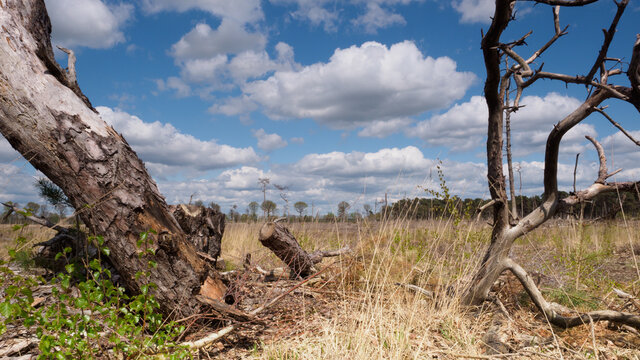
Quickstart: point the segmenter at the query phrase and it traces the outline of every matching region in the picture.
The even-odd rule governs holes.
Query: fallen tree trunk
[[[126,287],[135,294],[148,281],[154,282],[153,294],[166,314],[190,314],[198,311],[200,303],[195,297],[198,293],[211,298],[220,298],[225,289],[216,272],[198,256],[193,245],[189,243],[185,233],[170,213],[165,201],[141,161],[122,136],[102,120],[79,89],[74,72],[67,73],[56,63],[50,41],[51,25],[43,0],[0,0],[0,25],[3,30],[3,36],[0,42],[0,132],[29,162],[63,190],[92,234],[102,235],[111,252],[111,259]],[[136,277],[136,273],[149,270],[149,259],[157,264],[148,279]],[[142,249],[138,244],[141,233],[148,233]]]
[[[313,266],[321,261],[325,257],[338,256],[350,251],[349,247],[345,247],[341,249],[333,251],[316,251],[310,254],[305,251],[287,228],[275,222],[267,222],[261,228],[259,234],[259,241],[273,252],[291,269],[291,278],[305,278],[314,272]]]

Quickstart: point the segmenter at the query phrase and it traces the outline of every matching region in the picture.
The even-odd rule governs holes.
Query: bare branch
[[[595,108],[596,111],[601,114],[608,120],[617,128],[628,138],[635,144],[640,147],[640,141],[637,140],[618,123],[609,116],[603,109],[599,108]]]
[[[573,76],[562,74],[539,71],[537,71],[533,76],[522,85],[524,89],[529,86],[534,82],[540,78],[558,80],[567,83],[581,84],[594,86],[594,87],[608,91],[615,97],[627,101],[629,100],[629,96],[619,91],[625,88],[617,86],[616,87],[596,82],[592,80],[588,80],[586,77],[577,75]]]
[[[589,140],[595,147],[598,154],[599,160],[599,166],[598,179],[594,182],[604,184],[607,177],[607,172],[606,157],[603,148],[600,143],[590,136],[588,135],[584,137]]]
[[[609,321],[618,324],[630,326],[640,330],[640,316],[632,314],[615,311],[607,310],[594,311],[574,316],[564,316],[555,311],[552,305],[546,301],[530,275],[518,264],[508,257],[505,262],[507,267],[518,279],[522,284],[534,303],[545,316],[550,323],[563,328],[569,328],[599,321]]]
[[[604,41],[595,62],[586,77],[588,80],[592,80],[596,72],[601,66],[603,62],[606,57],[609,47],[613,38],[615,34],[617,25],[628,3],[628,0],[623,0],[618,3],[616,2],[617,7],[617,11],[608,30],[603,29],[604,35]]]
[[[577,7],[587,5],[595,2],[599,0],[524,0],[527,1],[533,1],[537,3],[540,3],[554,6]]]
[[[578,153],[577,152],[576,157],[573,176],[573,193],[576,193],[576,178],[578,163],[580,153]]]
[[[69,83],[72,84],[76,84],[77,86],[77,77],[75,67],[76,58],[75,54],[72,50],[59,46],[56,47],[68,55],[68,61],[67,78]]]

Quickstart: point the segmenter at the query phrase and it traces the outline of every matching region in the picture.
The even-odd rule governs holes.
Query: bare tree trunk
[[[509,107],[509,88],[508,84],[505,93],[506,105],[507,107],[505,117],[506,144],[507,160],[508,169],[509,185],[511,200],[511,212],[513,219],[519,219],[517,207],[515,191],[513,167],[512,158],[511,135],[511,114],[514,110]]]
[[[146,281],[153,281],[158,287],[153,292],[165,313],[190,314],[198,310],[199,304],[194,295],[201,293],[209,297],[219,297],[224,290],[216,272],[200,259],[181,228],[169,212],[165,201],[140,160],[121,135],[103,121],[80,90],[75,77],[61,69],[55,61],[50,41],[51,24],[43,0],[0,0],[0,24],[3,30],[3,38],[0,42],[0,132],[29,162],[63,190],[93,234],[102,235],[111,252],[111,259],[128,289],[136,293]],[[157,263],[148,280],[136,278],[135,273],[149,269],[149,259]],[[142,247],[136,246],[141,234],[153,229],[158,235],[150,234]]]

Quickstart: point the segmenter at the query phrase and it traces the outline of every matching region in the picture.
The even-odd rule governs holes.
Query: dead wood
[[[513,272],[541,311],[552,324],[565,328],[605,320],[638,328],[640,324],[640,316],[607,310],[569,316],[561,315],[554,306],[546,301],[527,272],[508,256],[515,240],[539,227],[564,207],[584,202],[604,192],[619,191],[634,191],[640,182],[606,182],[620,170],[609,173],[606,167],[606,160],[603,149],[595,139],[587,138],[595,145],[600,161],[598,179],[588,188],[561,199],[558,190],[558,162],[560,143],[564,135],[598,109],[605,100],[617,98],[630,103],[640,110],[639,84],[640,64],[640,36],[635,42],[627,75],[632,87],[608,84],[609,77],[623,72],[618,69],[606,70],[603,63],[612,59],[606,54],[628,0],[616,1],[617,11],[605,33],[605,39],[593,65],[582,75],[573,76],[542,71],[542,65],[537,71],[530,67],[531,62],[566,32],[560,29],[558,7],[554,8],[553,19],[555,34],[550,41],[526,60],[515,51],[514,47],[523,45],[530,32],[517,41],[505,44],[500,41],[502,34],[514,17],[515,0],[497,0],[490,27],[482,39],[482,48],[487,75],[485,80],[484,93],[488,108],[487,165],[487,178],[493,206],[493,216],[491,242],[479,267],[463,297],[463,304],[478,304],[488,299],[489,291],[500,275],[506,270]],[[522,91],[540,79],[550,79],[587,86],[588,93],[585,101],[571,113],[557,123],[548,135],[545,151],[543,203],[528,214],[522,214],[516,224],[510,222],[505,176],[503,172],[503,156],[505,113],[518,108]],[[540,3],[557,6],[579,6],[594,2],[589,0],[534,0]],[[516,81],[517,92],[513,108],[508,104],[508,89],[512,78]],[[505,69],[500,68],[506,55],[517,63]],[[601,76],[593,78],[599,68]]]
[[[166,202],[142,162],[123,137],[101,119],[74,81],[71,71],[67,72],[56,63],[50,41],[51,25],[43,0],[7,0],[0,12],[0,26],[6,30],[0,43],[0,132],[17,151],[63,191],[90,232],[104,237],[105,245],[109,247],[114,265],[122,277],[123,285],[136,294],[149,280],[158,286],[151,290],[165,314],[188,315],[197,312],[200,306],[194,295],[199,293],[214,298],[226,290],[217,273],[209,264],[199,257],[184,232],[169,211]],[[157,265],[148,279],[136,278],[135,273],[148,270],[150,257]],[[149,233],[142,249],[138,246],[141,233]]]
[[[199,254],[201,256],[213,262],[214,267],[221,252],[221,242],[225,228],[226,215],[219,211],[208,207],[192,205],[180,204],[168,206],[170,210],[189,240],[195,247],[197,251],[207,255],[206,257]]]
[[[316,251],[310,254],[303,250],[296,239],[287,228],[275,221],[265,223],[260,229],[258,239],[264,246],[268,248],[290,268],[291,272],[290,274],[292,278],[305,278],[314,272],[313,266],[321,261],[325,257],[330,257],[339,256],[350,251],[349,247],[345,247],[341,249],[333,251]]]

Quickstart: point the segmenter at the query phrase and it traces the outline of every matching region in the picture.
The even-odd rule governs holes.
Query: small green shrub
[[[39,340],[40,359],[88,359],[106,357],[107,352],[122,353],[125,357],[146,358],[162,352],[167,358],[183,358],[189,356],[189,352],[175,343],[175,339],[184,331],[184,327],[165,320],[158,310],[160,306],[149,290],[157,286],[151,282],[143,285],[138,295],[127,295],[124,288],[113,284],[110,271],[104,268],[99,257],[84,264],[70,261],[71,248],[66,248],[55,257],[66,262],[65,271],[48,281],[43,278],[14,273],[4,262],[0,263],[0,288],[5,294],[0,306],[0,314],[4,318],[0,325],[0,334],[6,332],[8,324],[21,325],[34,330]],[[40,307],[34,307],[34,291],[41,285],[51,285],[53,302]],[[150,237],[145,233],[140,236],[138,246],[144,248],[140,256],[153,255],[153,250],[149,249]],[[90,238],[101,254],[108,255],[109,251],[101,237]],[[150,271],[136,273],[137,278],[150,276]],[[155,268],[157,264],[152,260],[148,261],[149,270]],[[14,261],[18,253],[14,251],[11,256]]]

